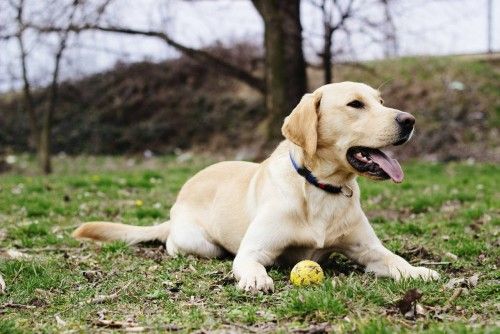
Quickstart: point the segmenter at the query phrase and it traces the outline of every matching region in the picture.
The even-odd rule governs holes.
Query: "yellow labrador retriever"
[[[360,175],[377,180],[391,179],[395,182],[403,181],[403,173],[397,161],[387,156],[380,149],[387,146],[404,144],[412,136],[415,119],[410,114],[384,106],[378,91],[364,84],[351,82],[343,82],[323,86],[310,94],[306,94],[284,122],[282,132],[285,138],[269,158],[260,164],[235,161],[217,163],[199,172],[183,186],[171,211],[169,221],[156,226],[142,227],[102,222],[87,223],[78,228],[73,235],[77,238],[88,238],[98,240],[122,240],[131,244],[155,239],[165,241],[169,255],[190,254],[208,258],[218,257],[227,251],[235,255],[233,270],[239,288],[249,291],[273,291],[273,281],[268,275],[265,268],[275,263],[293,263],[305,259],[320,261],[336,251],[365,266],[367,272],[396,279],[407,278],[438,279],[438,273],[430,269],[413,266],[384,247],[375,234],[360,206],[360,192],[355,176]]]

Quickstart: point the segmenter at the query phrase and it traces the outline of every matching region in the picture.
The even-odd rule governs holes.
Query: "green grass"
[[[281,332],[322,329],[339,332],[382,333],[402,332],[409,333],[498,333],[500,296],[499,249],[499,167],[494,165],[455,163],[448,164],[408,163],[404,165],[407,180],[401,185],[360,180],[364,207],[377,233],[389,248],[416,264],[423,262],[442,263],[429,265],[443,274],[439,282],[406,281],[396,282],[389,279],[378,279],[363,273],[361,268],[340,255],[334,255],[324,268],[327,279],[323,285],[306,288],[293,288],[288,281],[289,268],[271,268],[270,273],[276,284],[276,293],[249,295],[237,290],[230,275],[231,259],[209,260],[187,257],[169,258],[158,243],[129,247],[122,243],[99,244],[77,242],[70,237],[71,231],[82,222],[95,219],[119,221],[140,225],[149,225],[167,219],[176,194],[186,179],[210,162],[202,159],[179,163],[170,158],[160,158],[132,163],[122,158],[56,158],[57,173],[48,177],[36,176],[30,171],[31,161],[24,161],[28,167],[0,176],[0,236],[0,249],[16,249],[32,256],[27,259],[0,259],[0,271],[8,287],[6,294],[0,296],[0,333],[51,332],[70,331],[83,332],[103,330],[95,324],[104,309],[106,319],[121,321],[131,318],[141,326],[160,331],[172,325],[182,332],[197,330],[258,331]],[[427,313],[415,320],[407,320],[393,305],[410,288],[417,288],[424,294],[420,302]],[[442,288],[450,278],[471,276],[476,273],[480,275],[479,284],[447,305],[453,291]],[[95,296],[116,294],[116,298],[99,303],[89,303]],[[5,307],[9,303],[22,304],[30,308]],[[57,324],[56,316],[65,321],[65,325]],[[450,260],[448,253],[454,254],[459,258]]]

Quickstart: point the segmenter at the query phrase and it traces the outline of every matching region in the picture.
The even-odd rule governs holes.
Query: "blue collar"
[[[348,197],[352,197],[352,190],[348,186],[349,192],[343,192],[342,187],[331,185],[333,184],[327,184],[319,182],[309,169],[304,166],[300,167],[297,163],[293,158],[291,152],[289,152],[290,159],[294,168],[298,174],[305,178],[308,182],[316,187],[321,189],[329,193],[333,194],[337,194],[341,193]]]

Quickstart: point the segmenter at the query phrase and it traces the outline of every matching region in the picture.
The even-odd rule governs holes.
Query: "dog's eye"
[[[360,109],[364,107],[364,106],[363,102],[362,102],[358,100],[354,100],[350,102],[346,105],[357,109]]]
[[[384,102],[381,98],[380,102],[383,106]]]

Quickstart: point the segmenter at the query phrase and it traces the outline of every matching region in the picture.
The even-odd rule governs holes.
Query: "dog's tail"
[[[123,241],[129,244],[136,244],[142,242],[156,240],[166,242],[170,229],[170,222],[168,221],[161,224],[152,226],[139,226],[127,225],[119,223],[103,222],[92,222],[86,223],[78,227],[72,234],[73,237],[77,239],[89,239],[101,241]]]

